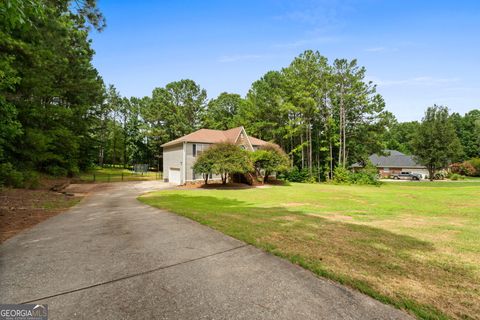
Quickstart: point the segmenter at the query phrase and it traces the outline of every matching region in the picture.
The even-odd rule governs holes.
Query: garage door
[[[180,173],[180,169],[178,168],[170,168],[169,171],[169,175],[168,179],[169,183],[171,183],[179,185],[181,182],[180,177],[181,177]]]

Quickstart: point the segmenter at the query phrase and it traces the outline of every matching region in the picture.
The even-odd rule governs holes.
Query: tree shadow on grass
[[[440,316],[438,309],[445,307],[457,315],[464,315],[476,311],[466,309],[462,306],[467,298],[457,292],[472,292],[472,285],[475,281],[476,277],[473,271],[459,261],[443,259],[435,254],[436,249],[433,243],[407,235],[398,234],[384,229],[342,221],[335,221],[318,216],[308,215],[292,208],[280,207],[266,207],[234,199],[203,196],[198,193],[168,194],[159,194],[159,196],[149,203],[185,216],[268,251],[291,260],[316,273],[350,285],[382,301],[411,310],[422,317],[426,314]],[[425,304],[421,295],[416,295],[410,286],[412,282],[429,287],[435,297],[435,309]],[[383,296],[382,292],[394,292],[394,296]],[[450,301],[458,301],[457,305],[452,306]]]
[[[284,207],[263,207],[243,201],[229,198],[220,198],[189,193],[187,194],[160,194],[152,204],[187,216],[192,212],[192,219],[199,215],[209,220],[209,224],[214,226],[216,222],[224,222],[222,217],[229,218],[234,217],[239,228],[261,228],[263,223],[266,229],[277,232],[283,231],[287,229],[294,230],[298,228],[298,232],[323,229],[322,233],[326,238],[334,235],[330,232],[348,232],[351,237],[343,240],[349,243],[356,239],[363,247],[377,243],[381,243],[385,247],[395,251],[402,250],[415,250],[430,251],[434,250],[433,244],[410,236],[397,234],[384,229],[340,221],[333,221],[322,217],[306,215],[304,212]],[[249,225],[253,221],[257,225]],[[338,238],[339,234],[334,237]]]

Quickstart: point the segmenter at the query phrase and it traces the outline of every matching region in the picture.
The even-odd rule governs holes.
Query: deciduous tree
[[[426,110],[425,115],[415,134],[412,145],[414,153],[419,162],[426,166],[429,172],[430,181],[434,179],[435,173],[439,168],[444,168],[455,159],[461,150],[461,145],[455,131],[455,128],[449,116],[448,107],[434,105]]]

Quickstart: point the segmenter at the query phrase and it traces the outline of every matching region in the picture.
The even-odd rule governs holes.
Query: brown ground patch
[[[0,194],[0,243],[12,237],[20,232],[64,211],[80,201],[81,197],[77,196],[71,196],[49,190],[51,187],[52,183],[42,186],[47,189],[34,190],[22,189],[1,189]],[[59,183],[52,182],[55,185]]]
[[[304,206],[305,204],[306,203],[296,202],[291,202],[289,203],[282,203],[281,206],[286,207],[293,207]]]
[[[345,215],[338,213],[326,212],[321,214],[308,212],[309,213],[304,213],[307,215],[322,218],[330,220],[339,221],[349,221],[353,219],[351,216]]]
[[[189,183],[185,185],[179,186],[178,185],[177,189],[216,189],[220,190],[224,189],[228,190],[245,189],[255,188],[251,186],[246,184],[238,183],[228,183],[224,185],[220,183],[214,183],[210,182],[210,183],[206,185],[202,183],[198,182],[200,183]]]

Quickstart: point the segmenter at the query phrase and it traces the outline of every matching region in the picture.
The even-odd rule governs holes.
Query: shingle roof
[[[180,143],[187,142],[210,143],[215,143],[226,142],[235,143],[240,134],[244,127],[238,127],[227,130],[223,130],[201,129],[191,133],[179,138],[166,143],[161,146],[164,147],[171,146]],[[249,135],[249,139],[252,145],[262,145],[268,143],[264,141],[250,136]]]
[[[408,168],[424,168],[426,167],[416,162],[413,156],[407,155],[395,150],[385,150],[386,156],[376,154],[372,154],[369,159],[375,166],[380,167],[387,167]],[[362,167],[358,162],[351,167]]]

